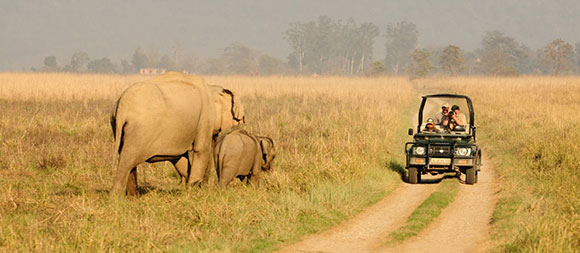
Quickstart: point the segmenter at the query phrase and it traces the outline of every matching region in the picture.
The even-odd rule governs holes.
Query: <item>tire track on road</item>
[[[414,238],[410,238],[402,244],[393,248],[383,248],[376,251],[381,252],[484,252],[487,248],[490,232],[490,224],[497,199],[496,192],[497,191],[495,171],[485,155],[483,158],[483,165],[479,174],[479,179],[477,183],[473,185],[460,184],[460,189],[455,199],[447,208],[443,210],[440,216],[422,232]]]
[[[376,204],[368,208],[364,211],[353,218],[323,233],[309,236],[299,243],[283,248],[278,252],[367,252],[372,249],[379,247],[384,241],[386,235],[402,225],[406,222],[408,216],[437,188],[436,184],[411,185],[402,182],[391,194]]]

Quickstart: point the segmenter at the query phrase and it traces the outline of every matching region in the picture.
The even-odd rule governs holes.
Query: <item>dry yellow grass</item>
[[[111,100],[116,99],[123,90],[131,84],[146,79],[147,77],[137,75],[133,76],[97,75],[81,75],[66,73],[0,73],[0,99],[13,100],[44,101],[66,101],[107,99]]]
[[[139,181],[144,193],[140,199],[120,201],[109,199],[107,192],[112,183],[111,166],[112,136],[108,120],[114,101],[127,86],[146,77],[57,74],[0,74],[0,238],[0,251],[228,251],[272,250],[281,243],[295,240],[301,235],[328,227],[348,217],[384,196],[400,182],[398,174],[387,167],[388,162],[401,154],[396,131],[403,132],[409,119],[405,110],[415,97],[409,82],[402,78],[274,77],[206,77],[209,83],[231,88],[240,94],[246,109],[250,132],[272,136],[279,147],[274,172],[265,176],[261,187],[243,187],[239,185],[227,190],[216,188],[214,174],[209,186],[201,190],[181,190],[174,169],[166,164],[145,165],[140,168]]]
[[[580,124],[580,77],[442,78],[417,80],[413,86],[404,78],[280,77],[206,76],[209,83],[231,88],[240,94],[246,108],[249,131],[274,137],[280,149],[274,172],[265,176],[263,184],[257,188],[236,186],[227,190],[217,189],[213,183],[201,190],[182,190],[177,185],[178,180],[173,168],[165,164],[145,165],[140,168],[139,181],[145,194],[138,200],[117,201],[108,198],[107,192],[113,180],[110,172],[112,136],[108,119],[114,101],[127,86],[148,77],[62,74],[0,74],[0,251],[243,251],[276,249],[278,244],[296,240],[300,235],[317,231],[337,223],[384,196],[400,182],[398,174],[386,167],[388,163],[401,164],[402,144],[409,139],[404,133],[417,105],[416,92],[451,92],[469,94],[475,103],[479,139],[498,169],[501,189],[492,227],[494,245],[498,251],[578,251],[580,224],[579,210]]]

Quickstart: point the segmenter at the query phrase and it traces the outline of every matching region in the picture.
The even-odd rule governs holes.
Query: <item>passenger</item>
[[[454,105],[451,107],[451,111],[453,112],[451,116],[451,120],[453,128],[451,129],[455,128],[456,124],[458,126],[465,126],[467,122],[466,117],[462,112],[461,114],[460,108],[458,105]]]
[[[444,116],[440,124],[435,125],[435,128],[438,133],[450,133],[450,122],[448,116]]]
[[[439,133],[439,129],[435,128],[434,120],[431,118],[430,117],[427,121],[425,128],[424,127],[423,132],[430,133]]]
[[[434,124],[438,125],[442,125],[446,127],[448,126],[448,120],[447,123],[444,123],[444,119],[448,117],[449,113],[449,104],[445,103],[441,106],[442,110],[441,112],[434,115]]]

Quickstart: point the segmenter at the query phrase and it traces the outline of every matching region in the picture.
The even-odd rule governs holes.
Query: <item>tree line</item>
[[[252,49],[241,43],[235,42],[222,49],[222,53],[218,57],[202,60],[195,57],[183,57],[181,45],[174,46],[173,54],[160,56],[155,52],[147,53],[139,47],[134,51],[130,60],[121,59],[117,64],[106,57],[92,60],[86,52],[75,52],[64,66],[59,65],[55,56],[46,56],[41,68],[32,68],[33,71],[54,71],[128,74],[137,73],[143,68],[155,68],[204,74],[253,75],[310,75],[314,74],[329,75],[408,75],[412,77],[424,77],[430,75],[477,75],[510,76],[523,74],[548,75],[567,75],[580,73],[580,41],[574,45],[560,39],[555,39],[541,48],[533,50],[514,38],[500,31],[488,31],[482,37],[480,48],[468,52],[455,44],[433,48],[417,48],[419,33],[415,24],[404,21],[388,24],[382,35],[379,26],[369,22],[357,23],[353,18],[345,21],[322,16],[314,21],[290,23],[288,29],[281,34],[292,50],[285,60]],[[375,41],[378,36],[384,36],[386,53],[385,58],[373,56]]]

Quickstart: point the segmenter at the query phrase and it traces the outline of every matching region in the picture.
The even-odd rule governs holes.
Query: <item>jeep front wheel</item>
[[[475,168],[473,167],[466,169],[465,173],[466,175],[466,181],[465,179],[466,184],[471,185],[475,184],[477,181],[477,173]]]
[[[408,183],[413,184],[417,184],[420,180],[420,175],[416,167],[410,167],[408,170]]]

